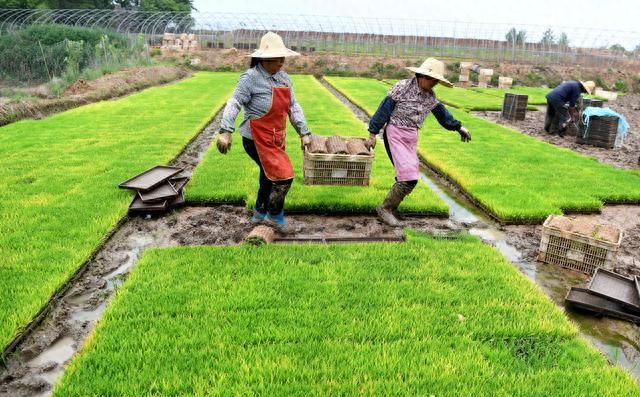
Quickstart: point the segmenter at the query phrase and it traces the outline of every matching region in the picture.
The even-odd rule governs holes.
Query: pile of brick
[[[508,77],[500,76],[498,80],[498,88],[505,89],[510,89],[512,86],[513,82],[513,78]]]
[[[461,62],[460,64],[459,85],[463,87],[468,86],[470,81],[469,76],[470,71],[473,65],[471,62]]]
[[[163,36],[161,49],[165,49],[177,51],[183,51],[196,50],[199,48],[198,43],[199,42],[195,39],[195,35],[191,33],[190,34],[184,33],[177,35],[173,33],[165,33]]]
[[[480,69],[478,76],[478,87],[485,88],[487,88],[489,84],[494,73],[493,69]]]

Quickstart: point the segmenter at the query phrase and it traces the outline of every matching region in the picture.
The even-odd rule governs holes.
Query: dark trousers
[[[566,128],[564,129],[562,128],[562,124],[566,124],[570,119],[568,111],[564,103],[560,102],[552,101],[547,100],[547,109],[546,113],[545,118],[544,130],[549,133],[558,133],[563,134]]]
[[[255,207],[261,213],[268,213],[276,215],[282,212],[286,195],[292,183],[293,179],[289,179],[284,181],[278,181],[274,182],[268,179],[261,164],[257,149],[253,140],[243,137],[243,146],[246,152],[256,163],[260,170],[259,187]]]
[[[386,130],[383,134],[383,140],[386,152],[392,164],[393,165],[394,165],[394,161],[391,153],[389,143],[386,134]],[[411,181],[405,181],[404,183],[414,188],[417,184],[417,180],[413,180]],[[395,179],[396,179],[397,182],[397,176]]]

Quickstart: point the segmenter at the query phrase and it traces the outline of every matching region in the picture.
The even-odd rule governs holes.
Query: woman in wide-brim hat
[[[281,37],[275,33],[269,32],[262,37],[259,48],[251,56],[250,68],[241,75],[234,92],[224,108],[217,145],[221,153],[226,154],[231,147],[231,136],[234,129],[234,123],[241,109],[244,108],[244,118],[238,128],[241,135],[245,151],[256,163],[260,170],[259,187],[252,220],[256,222],[265,220],[274,222],[279,225],[284,225],[284,200],[293,180],[293,167],[285,149],[287,114],[300,137],[304,148],[310,141],[310,134],[300,105],[296,102],[289,76],[281,70],[286,57],[298,56],[299,54],[285,47]]]
[[[383,140],[388,155],[395,169],[396,181],[382,204],[377,209],[378,214],[384,222],[392,226],[401,225],[394,213],[402,201],[416,186],[419,176],[419,161],[417,153],[418,131],[428,113],[433,113],[441,126],[448,130],[458,131],[463,142],[471,141],[471,136],[468,130],[448,112],[445,106],[438,101],[432,87],[438,84],[453,88],[453,84],[444,77],[444,65],[440,60],[429,58],[419,67],[406,67],[415,74],[414,78],[399,81],[390,90],[388,94],[383,100],[371,120],[368,129],[370,133],[367,143],[370,147],[375,147],[377,134],[383,129]]]

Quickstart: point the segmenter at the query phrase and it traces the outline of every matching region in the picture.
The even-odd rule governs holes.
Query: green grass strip
[[[117,187],[118,183],[154,165],[167,163],[205,126],[233,89],[234,73],[200,73],[189,79],[169,86],[153,88],[119,100],[101,102],[61,113],[40,121],[26,120],[0,128],[0,177],[5,187],[0,190],[0,330],[0,348],[7,346],[90,255],[107,233],[126,213],[132,194]]]
[[[287,133],[287,151],[294,167],[295,179],[286,201],[286,210],[316,211],[352,211],[373,212],[376,206],[380,204],[394,182],[394,171],[381,142],[376,147],[369,187],[327,186],[312,186],[303,184],[303,154],[300,148],[300,140],[294,129],[288,124]],[[187,199],[191,201],[231,201],[246,200],[250,207],[254,205],[258,182],[258,168],[244,151],[240,134],[234,132],[232,150],[226,155],[221,155],[213,144],[204,160],[197,168],[187,191]],[[292,77],[296,99],[300,102],[312,134],[368,137],[367,126],[353,115],[349,109],[345,106],[313,77],[306,75],[297,75]],[[448,206],[427,187],[421,181],[419,187],[401,204],[400,211],[437,215],[447,215]]]
[[[70,364],[61,382],[54,388],[54,396],[116,395],[211,396],[232,395],[297,396],[357,395],[380,396],[637,396],[640,391],[628,371],[608,364],[605,357],[588,344],[548,298],[492,248],[472,238],[444,242],[410,232],[407,244],[289,245],[149,249],[116,296],[84,348]]]
[[[570,150],[559,148],[523,134],[455,109],[448,109],[471,131],[473,139],[470,144],[460,145],[458,135],[443,133],[434,117],[428,117],[418,147],[421,156],[460,185],[490,212],[505,221],[514,222],[541,222],[547,215],[564,211],[597,211],[606,203],[640,202],[640,173],[619,169],[599,163],[594,159],[580,155]],[[388,90],[388,85],[372,79],[346,79],[333,77],[328,80],[355,102],[372,114]]]

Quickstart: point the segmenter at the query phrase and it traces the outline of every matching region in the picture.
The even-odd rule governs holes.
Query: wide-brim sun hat
[[[580,81],[580,82],[583,87],[587,92],[590,96],[595,88],[595,82],[591,81],[589,81],[583,82],[585,81]]]
[[[453,84],[444,77],[445,66],[444,63],[434,58],[428,58],[418,67],[406,67],[406,69],[419,74],[428,76],[437,79],[439,83],[444,85],[448,87],[453,87]]]
[[[273,32],[267,32],[261,39],[259,48],[249,56],[253,58],[273,58],[288,57],[299,56],[300,54],[285,47],[281,36]]]

